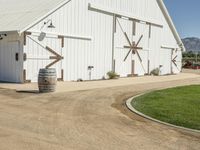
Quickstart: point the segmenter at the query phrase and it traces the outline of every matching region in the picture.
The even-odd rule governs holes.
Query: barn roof
[[[61,7],[65,4],[71,1],[72,0],[0,0],[0,32],[10,32],[14,31],[20,33],[24,32],[25,31],[46,17]],[[180,37],[167,10],[163,2],[163,0],[157,0],[158,4],[162,11],[176,40],[177,40],[177,42],[183,50],[185,49],[183,45]]]
[[[4,32],[15,31],[19,32],[23,30],[27,27],[29,26],[36,21],[40,21],[38,20],[49,13],[49,12],[55,10],[57,6],[58,7],[62,5],[66,2],[68,2],[65,0],[0,0],[0,32]]]

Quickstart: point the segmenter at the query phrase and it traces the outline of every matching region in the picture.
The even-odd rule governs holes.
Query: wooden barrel
[[[57,80],[56,69],[50,68],[48,69],[40,69],[38,77],[38,84],[39,92],[43,93],[54,92],[56,88]]]

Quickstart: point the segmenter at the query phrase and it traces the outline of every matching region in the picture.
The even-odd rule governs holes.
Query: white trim
[[[182,50],[185,51],[185,48],[179,35],[173,22],[171,17],[170,16],[170,15],[163,1],[164,0],[157,0],[157,2],[160,8],[163,13],[166,20],[175,38],[177,42],[177,43]]]
[[[68,3],[72,1],[73,0],[66,0],[64,1],[56,7],[48,12],[48,13],[44,15],[29,25],[23,29],[17,32],[20,34],[21,34],[26,31],[28,30],[35,25],[47,17],[52,14],[59,9]]]
[[[105,7],[105,6],[98,5],[93,3],[88,3],[88,8],[89,10],[98,12],[103,13],[109,15],[114,15],[119,17],[126,18],[130,20],[133,20],[141,22],[146,22],[144,23],[149,24],[160,27],[163,27],[162,23],[155,20],[151,20],[137,16],[135,16],[135,15],[124,12],[113,10],[115,9]]]
[[[92,39],[92,37],[91,36],[87,36],[75,35],[66,34],[53,32],[49,32],[36,30],[28,30],[28,32],[31,32],[33,36],[39,36],[41,32],[46,33],[46,35],[47,37],[56,38],[59,36],[63,36],[64,38],[75,39],[82,40],[86,40],[91,41]]]
[[[180,48],[171,46],[162,45],[161,48],[166,49],[171,49],[169,50],[178,49]]]
[[[39,60],[50,60],[49,56],[45,56],[39,55],[41,56],[35,55],[29,55],[28,54],[27,59],[31,60],[29,59],[36,60],[36,59]]]

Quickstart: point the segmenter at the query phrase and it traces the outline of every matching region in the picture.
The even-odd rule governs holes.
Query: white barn
[[[77,79],[90,80],[101,79],[106,76],[108,71],[114,71],[122,77],[137,75],[141,76],[148,74],[155,68],[160,68],[162,75],[178,73],[181,71],[181,66],[182,53],[184,47],[166,8],[162,0],[0,0],[0,81],[22,83],[30,81],[36,83],[38,74],[40,68],[47,68],[52,67],[57,69],[57,76],[59,80],[68,81],[76,81]],[[92,66],[91,75],[89,68]]]

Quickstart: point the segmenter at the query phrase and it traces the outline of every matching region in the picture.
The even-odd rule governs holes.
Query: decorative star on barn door
[[[129,44],[129,46],[124,46],[124,48],[129,48],[130,49],[124,60],[125,61],[126,61],[128,57],[132,50],[132,54],[137,54],[138,57],[141,62],[142,62],[142,59],[139,54],[138,50],[141,49],[139,50],[144,49],[142,47],[138,47],[139,44],[143,37],[143,35],[142,35],[136,44],[134,41],[131,43],[126,33],[127,32],[124,33]]]
[[[131,41],[128,36],[127,34],[123,29],[118,19],[116,19],[120,27],[120,28],[124,35],[129,45],[128,46],[124,46],[124,48],[130,49],[127,54],[125,58],[124,57],[124,61],[126,61],[128,57],[131,53],[132,51],[132,54],[136,54],[142,67],[145,73],[146,71],[143,65],[142,58],[139,53],[138,50],[142,50],[143,49],[142,47],[138,47],[138,46],[143,38],[143,35],[141,35],[138,41],[137,42],[137,43],[134,41],[131,42]]]
[[[173,49],[174,50],[171,52],[175,52],[176,55],[172,58],[172,62],[179,71],[180,71],[177,64],[177,57],[178,57],[177,53],[178,49]]]

